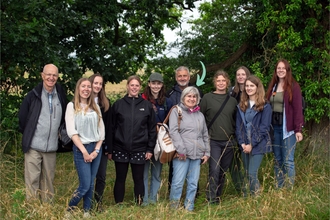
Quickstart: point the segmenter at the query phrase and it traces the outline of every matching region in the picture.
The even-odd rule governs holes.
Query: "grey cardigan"
[[[169,119],[169,131],[174,145],[176,149],[179,154],[185,154],[187,158],[192,159],[201,159],[205,155],[210,157],[210,148],[208,132],[204,116],[200,111],[198,111],[191,113],[190,110],[181,103],[179,105],[182,110],[182,119],[180,125],[180,131],[178,131],[178,113],[177,108],[174,108],[171,113]]]

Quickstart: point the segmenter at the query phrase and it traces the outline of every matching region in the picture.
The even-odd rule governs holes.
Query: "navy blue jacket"
[[[237,141],[241,150],[242,150],[241,144],[251,144],[252,146],[252,150],[251,154],[254,155],[267,153],[272,151],[271,144],[270,130],[272,114],[272,110],[270,104],[266,103],[264,107],[263,111],[256,111],[252,121],[251,139],[251,143],[248,137],[247,137],[245,117],[244,114],[238,104],[237,107],[238,109],[236,117],[236,135]]]
[[[173,106],[172,101],[168,98],[166,96],[166,105],[159,105],[156,101],[155,107],[156,105],[157,110],[157,114],[155,114],[156,121],[157,123],[160,122],[162,123],[165,119],[170,110]]]
[[[180,103],[182,101],[180,101],[182,90],[180,89],[178,84],[175,84],[172,88],[172,89],[167,91],[166,93],[166,97],[167,97],[172,101],[173,105],[176,105]],[[203,94],[201,90],[197,87],[198,90],[200,94],[201,99],[203,96]],[[188,85],[189,86],[193,86],[190,82]]]

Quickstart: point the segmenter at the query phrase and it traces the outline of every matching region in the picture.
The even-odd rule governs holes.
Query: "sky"
[[[199,16],[198,8],[201,3],[204,2],[209,1],[211,0],[203,0],[194,3],[195,7],[195,8],[191,10],[193,11],[185,10],[181,20],[182,20],[182,24],[181,26],[182,30],[186,30],[190,28],[190,25],[186,23],[187,20],[194,19],[198,18]],[[167,28],[165,28],[163,32],[165,40],[165,41],[169,44],[175,41],[178,37],[176,33],[179,32],[180,29],[178,28],[172,31],[171,29]],[[176,48],[172,48],[169,50],[168,48],[164,53],[165,55],[169,57],[177,57],[179,52],[180,51]]]

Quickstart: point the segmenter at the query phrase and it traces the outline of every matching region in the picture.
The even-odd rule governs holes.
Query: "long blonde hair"
[[[246,92],[245,88],[247,80],[248,81],[249,81],[256,85],[257,88],[256,91],[255,105],[254,109],[258,111],[262,111],[266,102],[265,97],[265,92],[264,87],[260,79],[257,77],[253,75],[250,75],[246,80],[244,84],[244,90],[243,88],[241,99],[239,105],[240,109],[244,112],[247,110],[248,106],[249,97]]]
[[[74,105],[75,113],[82,112],[82,109],[80,105],[80,101],[79,88],[82,83],[82,82],[87,81],[90,83],[89,79],[85,78],[82,78],[77,81],[75,90],[73,100]],[[91,94],[87,99],[87,105],[85,109],[84,110],[84,114],[86,114],[87,110],[90,109],[94,110],[97,113],[99,121],[102,117],[101,112],[100,112],[98,107],[94,100],[92,93],[92,91],[91,90]]]

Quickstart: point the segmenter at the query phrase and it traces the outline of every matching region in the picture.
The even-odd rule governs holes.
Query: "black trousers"
[[[106,173],[108,157],[102,151],[101,159],[98,171],[96,177],[95,189],[94,193],[94,197],[97,203],[100,203],[102,200],[103,195],[105,187],[106,181]]]
[[[125,184],[129,166],[129,163],[131,166],[132,174],[134,185],[134,190],[135,200],[139,205],[142,204],[144,195],[144,176],[143,178],[144,170],[144,164],[134,164],[126,162],[115,162],[116,177],[114,189],[114,194],[115,202],[118,203],[124,202],[123,201],[125,193]]]
[[[230,174],[232,178],[233,183],[236,190],[236,192],[240,194],[242,191],[242,187],[244,182],[244,178],[242,170],[241,151],[238,146],[235,146],[234,149],[234,154],[233,158],[232,163],[229,169],[230,170]]]
[[[225,174],[232,162],[233,156],[234,150],[233,152],[233,147],[230,142],[224,141],[220,141],[210,140],[210,146],[211,150],[210,154],[211,156],[209,160],[209,176],[207,193],[207,197],[208,201],[212,203],[220,201],[220,197],[222,193],[224,187],[225,181]]]

